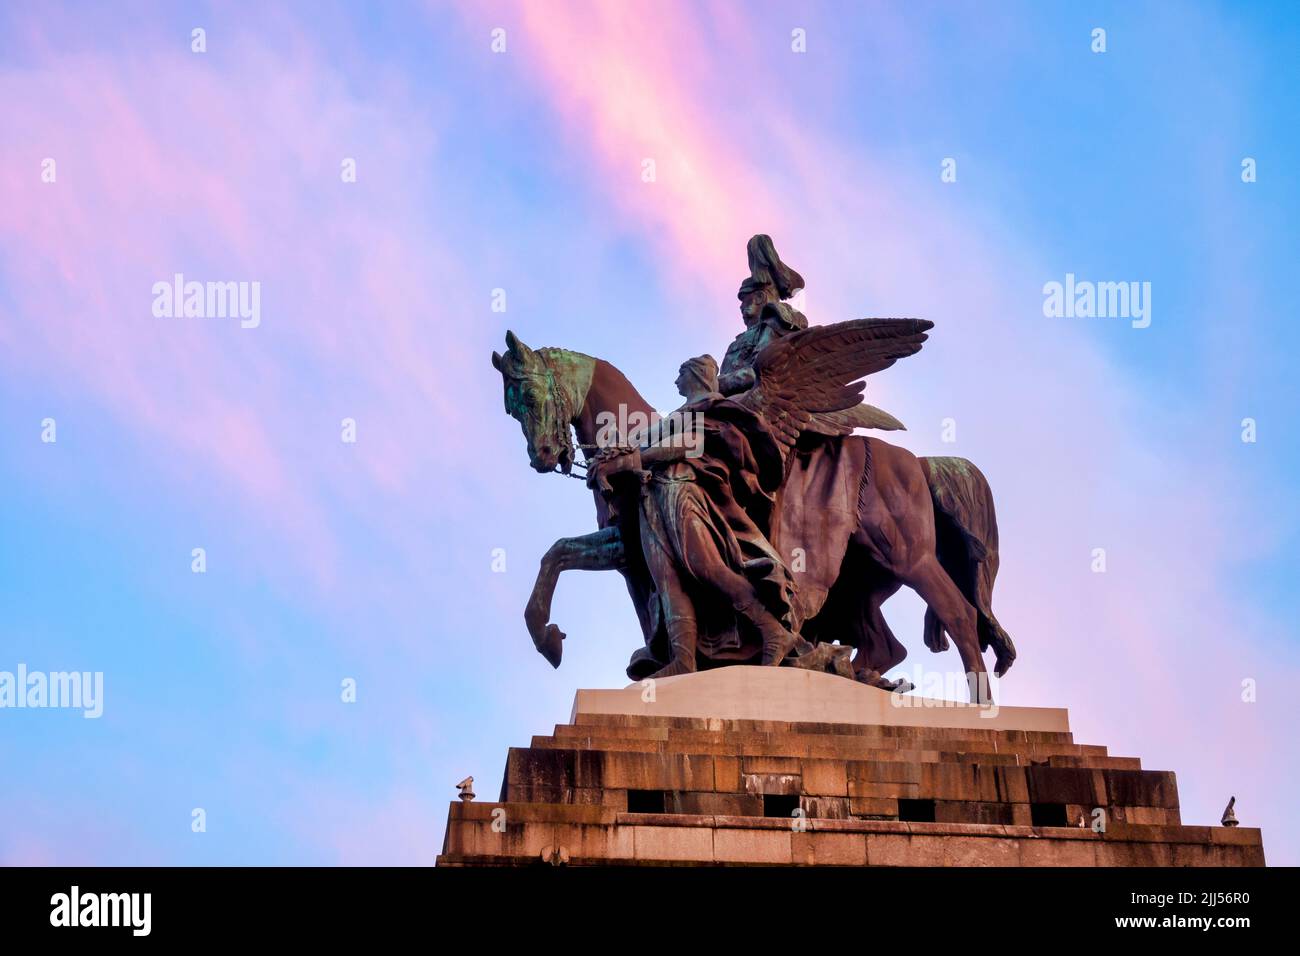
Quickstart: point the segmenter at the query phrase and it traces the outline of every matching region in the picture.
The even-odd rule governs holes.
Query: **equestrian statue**
[[[504,387],[505,411],[523,427],[531,467],[542,473],[584,468],[594,499],[598,531],[557,540],[544,556],[524,617],[537,650],[554,666],[560,666],[565,635],[550,619],[551,598],[565,570],[617,570],[624,576],[644,640],[626,668],[629,678],[665,677],[728,664],[784,665],[822,670],[895,692],[912,685],[885,675],[907,655],[880,613],[883,602],[905,584],[925,600],[924,643],[936,653],[956,644],[974,701],[987,699],[987,672],[982,652],[992,648],[998,677],[1015,661],[1015,646],[992,612],[992,589],[998,566],[998,537],[992,494],[982,473],[963,457],[916,457],[899,446],[854,430],[901,431],[897,418],[862,401],[864,378],[920,350],[933,323],[915,318],[869,318],[813,327],[788,301],[804,284],[801,276],[781,261],[769,236],[757,234],[748,243],[749,271],[738,292],[744,328],[727,349],[721,367],[707,354],[681,364],[677,383],[685,404],[662,419],[612,363],[562,348],[530,348],[508,331],[506,353],[491,355]]]

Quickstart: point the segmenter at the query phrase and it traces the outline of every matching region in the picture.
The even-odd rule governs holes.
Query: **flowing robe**
[[[682,407],[682,412],[702,419],[703,441],[700,455],[652,466],[645,477],[640,502],[640,533],[646,561],[651,568],[668,560],[688,597],[698,626],[698,654],[719,661],[749,660],[761,653],[761,644],[752,628],[736,614],[734,603],[742,595],[756,597],[775,617],[789,622],[795,591],[793,575],[767,537],[774,493],[784,477],[780,449],[762,421],[748,409],[728,399],[716,397]],[[658,633],[666,615],[674,612],[658,585],[650,598],[651,633]],[[718,587],[719,579],[733,585]]]

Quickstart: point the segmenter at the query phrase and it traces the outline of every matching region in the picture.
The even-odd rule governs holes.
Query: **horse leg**
[[[543,556],[533,590],[525,610],[525,623],[537,649],[554,667],[559,668],[562,657],[564,633],[555,625],[549,622],[552,600],[560,574],[568,570],[623,570],[627,563],[622,537],[616,525],[584,535],[558,539]]]
[[[854,538],[880,566],[919,593],[958,647],[967,676],[971,698],[978,700],[986,671],[979,647],[977,612],[938,561],[934,506],[926,474],[919,460],[908,451],[870,437],[872,479],[862,497],[860,528]]]
[[[934,554],[930,552],[922,555],[913,566],[900,575],[905,583],[914,589],[934,612],[957,646],[966,673],[971,703],[986,703],[984,691],[988,686],[986,668],[980,651],[977,624],[977,613],[939,563]]]
[[[889,669],[879,658],[884,654],[888,654],[890,646],[897,642],[882,612],[882,604],[900,588],[901,582],[893,579],[885,583],[880,583],[870,590],[863,605],[866,615],[853,664],[856,679],[871,686],[893,691],[911,688],[911,684],[903,680],[887,680],[882,672]]]

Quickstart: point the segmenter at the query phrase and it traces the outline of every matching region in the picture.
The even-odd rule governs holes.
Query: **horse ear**
[[[508,330],[506,334],[506,342],[508,349],[513,355],[522,360],[526,360],[532,355],[532,350],[521,341],[513,332]]]
[[[494,350],[492,353],[492,366],[498,371],[502,371],[502,356]]]

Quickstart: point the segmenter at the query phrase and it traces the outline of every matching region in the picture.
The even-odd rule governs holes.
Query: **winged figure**
[[[862,406],[865,383],[858,380],[894,365],[897,360],[919,352],[933,323],[916,318],[870,318],[802,329],[770,342],[759,354],[754,365],[755,384],[735,400],[762,417],[787,453],[803,431],[847,435],[859,424],[852,413]]]
[[[737,295],[745,328],[727,348],[720,371],[720,390],[727,395],[735,395],[749,389],[756,380],[755,363],[758,355],[775,340],[807,328],[809,320],[788,301],[805,286],[803,277],[781,259],[770,236],[760,233],[751,237],[747,245],[749,274],[741,283]],[[855,428],[883,430],[905,430],[904,424],[892,415],[872,405],[863,403],[839,412],[818,413],[808,424],[807,431],[828,436],[848,434]]]
[[[719,393],[717,364],[709,355],[684,362],[676,382],[687,403],[664,420],[670,425],[649,436],[635,436],[635,446],[604,451],[592,462],[591,480],[612,502],[631,488],[637,499],[640,543],[653,586],[648,612],[652,631],[666,630],[672,659],[652,676],[663,677],[695,671],[701,656],[717,662],[756,659],[767,665],[779,665],[796,651],[791,663],[852,673],[847,648],[815,647],[798,637],[791,614],[796,587],[794,576],[770,539],[772,503],[784,480],[788,456],[815,419],[820,428],[842,427],[832,417],[861,404],[864,384],[858,380],[920,350],[931,323],[914,319],[866,319],[801,330],[767,344],[754,363],[754,385],[739,396],[728,398]]]

